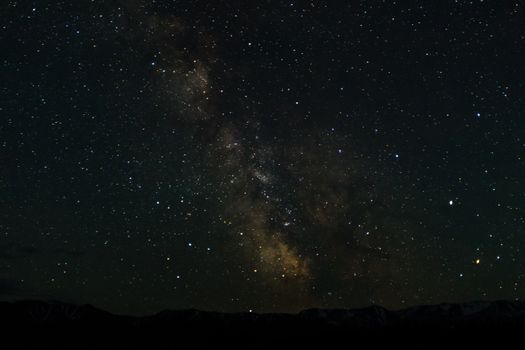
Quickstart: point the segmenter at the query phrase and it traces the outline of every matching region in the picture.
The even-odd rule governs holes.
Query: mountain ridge
[[[0,301],[1,318],[5,318],[6,313],[11,313],[21,320],[43,322],[61,320],[82,320],[95,315],[120,319],[136,320],[163,319],[176,315],[189,320],[204,317],[216,317],[235,318],[242,317],[253,320],[263,318],[279,317],[309,320],[321,320],[342,321],[350,318],[366,320],[372,318],[385,320],[393,317],[399,319],[418,319],[422,316],[437,319],[446,318],[450,319],[459,318],[475,318],[481,316],[498,316],[517,317],[525,320],[525,302],[501,300],[491,301],[475,301],[460,303],[425,304],[396,310],[392,310],[379,305],[372,305],[360,308],[310,308],[302,310],[296,313],[276,312],[259,313],[247,311],[242,312],[226,312],[202,310],[194,308],[182,309],[165,309],[153,314],[142,316],[130,315],[113,313],[94,306],[90,304],[76,304],[57,301],[30,300]]]
[[[356,309],[308,309],[295,313],[257,313],[245,312],[223,313],[193,309],[181,310],[164,310],[148,316],[116,315],[88,304],[82,305],[31,300],[8,302],[0,302],[0,320],[4,334],[23,342],[24,347],[39,347],[42,343],[69,346],[73,343],[75,348],[111,348],[123,346],[129,348],[158,346],[162,348],[180,341],[188,341],[209,344],[225,341],[230,344],[247,341],[270,345],[279,342],[314,344],[338,343],[348,339],[357,342],[389,343],[395,342],[433,345],[438,344],[447,345],[452,336],[470,344],[474,342],[485,345],[490,341],[519,337],[525,329],[525,303],[520,301],[479,301],[463,303],[447,303],[417,306],[399,310],[390,310],[377,305]],[[78,344],[78,339],[82,339],[82,344]]]

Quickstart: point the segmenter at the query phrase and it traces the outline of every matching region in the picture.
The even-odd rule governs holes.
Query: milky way
[[[525,192],[523,98],[525,30],[521,3],[447,2],[442,5],[327,2],[296,2],[214,3],[202,1],[144,1],[136,0],[38,4],[9,1],[2,6],[2,61],[0,207],[0,296],[5,299],[51,298],[96,305],[122,313],[150,313],[165,308],[195,308],[224,311],[294,311],[314,307],[355,307],[378,304],[393,308],[425,303],[479,299],[514,299],[523,297],[524,200]]]

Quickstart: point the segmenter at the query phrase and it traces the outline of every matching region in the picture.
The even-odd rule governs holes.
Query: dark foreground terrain
[[[139,317],[115,315],[88,305],[75,305],[56,302],[26,301],[0,302],[1,332],[3,341],[13,344],[14,348],[40,347],[48,345],[64,348],[182,348],[189,344],[207,343],[214,344],[224,343],[246,347],[257,345],[311,344],[341,348],[357,348],[361,344],[389,344],[398,343],[426,348],[434,346],[489,344],[503,345],[507,342],[520,340],[525,333],[525,303],[504,301],[490,302],[477,302],[414,307],[398,311],[390,311],[381,307],[373,306],[368,308],[348,310],[326,310],[312,309],[293,314],[216,313],[193,310],[177,311],[164,311],[151,316]]]

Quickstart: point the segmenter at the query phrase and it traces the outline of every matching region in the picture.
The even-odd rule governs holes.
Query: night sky
[[[307,308],[353,308],[376,304],[394,309],[429,303],[525,298],[525,3],[521,1],[268,1],[82,0],[78,1],[1,1],[0,20],[0,299],[48,299],[91,304],[118,313],[147,314],[166,309],[194,308],[217,311],[294,312]]]

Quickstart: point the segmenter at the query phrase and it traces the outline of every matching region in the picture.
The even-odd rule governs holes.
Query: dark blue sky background
[[[46,298],[93,304],[115,312],[141,314],[168,308],[197,308],[222,311],[293,311],[313,307],[355,307],[377,304],[392,308],[428,303],[489,299],[518,299],[524,297],[525,159],[524,85],[525,77],[525,30],[523,1],[225,1],[113,1],[58,2],[5,1],[0,7],[0,295],[1,299]]]

